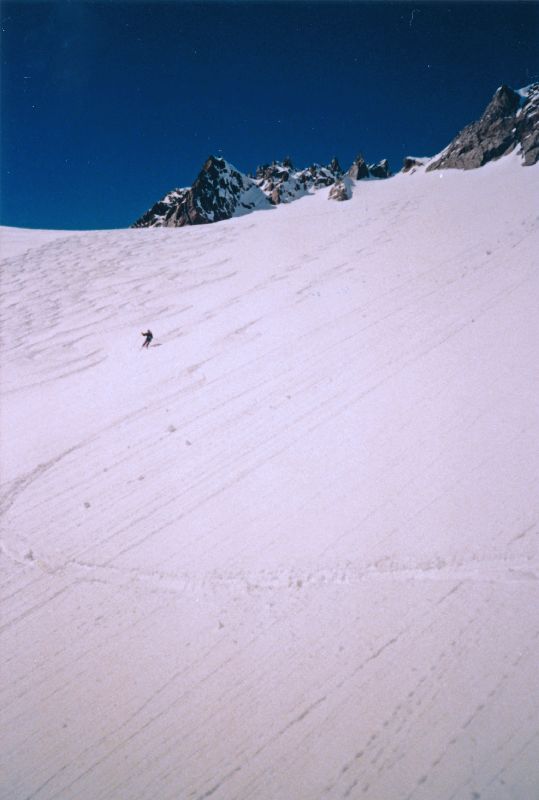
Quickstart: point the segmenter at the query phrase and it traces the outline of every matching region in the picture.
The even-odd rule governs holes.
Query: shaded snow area
[[[539,491],[538,169],[507,157],[478,170],[423,173],[357,185],[349,203],[328,202],[328,189],[265,212],[204,226],[76,233],[2,230],[2,617],[1,621],[2,797],[11,800],[328,800],[533,800],[539,791]],[[156,338],[144,351],[141,334],[149,325]]]

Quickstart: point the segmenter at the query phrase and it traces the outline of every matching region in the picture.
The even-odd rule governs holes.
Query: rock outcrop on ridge
[[[188,188],[179,188],[171,191],[155,204],[130,227],[166,226],[168,217],[174,213],[174,211],[183,205],[187,194],[191,190]]]
[[[177,227],[215,222],[244,214],[251,211],[290,202],[320,188],[333,186],[342,181],[344,173],[338,160],[335,156],[327,166],[313,164],[305,169],[297,170],[289,158],[258,167],[254,176],[245,175],[223,159],[209,156],[192,187],[176,189],[168,193],[136,221],[131,227]],[[391,173],[386,159],[375,165],[365,166],[366,177],[388,177]],[[330,199],[344,200],[351,196],[351,185],[348,181],[330,194]],[[346,175],[354,177],[354,164]]]
[[[517,122],[516,127],[520,142],[523,161],[524,166],[531,166],[539,161],[539,83],[535,83],[520,92],[522,106],[517,113]]]
[[[361,180],[373,177],[375,178],[384,179],[391,176],[388,160],[384,159],[375,164],[367,165],[361,153],[356,158],[346,174],[354,180]]]
[[[519,146],[524,166],[535,164],[539,158],[539,84],[537,83],[517,92],[504,85],[498,88],[480,119],[464,128],[436,159],[427,167],[427,171],[452,168],[468,170],[482,166],[492,160],[508,154]]]
[[[367,165],[361,153],[358,155],[348,170],[347,175],[354,180],[361,180],[369,177],[369,170]]]
[[[392,173],[391,173],[388,161],[387,159],[384,159],[379,162],[368,166],[369,174],[370,176],[375,178],[384,179],[390,177]]]
[[[338,161],[335,157],[328,166],[314,164],[304,170],[296,170],[289,158],[280,163],[275,161],[270,165],[259,166],[255,175],[255,182],[269,198],[272,204],[277,205],[283,202],[289,202],[306,194],[311,190],[333,185],[342,176],[343,172]]]

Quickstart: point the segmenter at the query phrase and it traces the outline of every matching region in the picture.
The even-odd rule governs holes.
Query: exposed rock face
[[[385,160],[371,167],[371,173],[360,155],[345,177],[336,157],[326,167],[315,163],[306,169],[296,170],[290,158],[259,167],[253,177],[241,173],[223,159],[210,156],[191,188],[176,189],[168,193],[134,223],[132,227],[176,227],[209,223],[227,219],[255,210],[289,202],[320,188],[333,186],[341,182],[330,198],[339,200],[350,199],[352,185],[348,176],[377,177],[389,177],[389,166]]]
[[[347,173],[348,176],[355,180],[360,180],[369,177],[369,170],[365,161],[362,155],[359,153],[355,160],[349,169]]]
[[[276,205],[282,202],[287,202],[307,193],[308,188],[305,180],[300,178],[300,174],[295,170],[289,158],[282,162],[275,162],[258,167],[254,179],[256,184],[269,199],[272,204]]]
[[[424,159],[408,156],[403,161],[403,166],[401,171],[404,173],[408,173],[413,174],[418,167],[424,166],[424,165],[428,159]]]
[[[480,119],[464,128],[434,162],[427,167],[427,171],[446,168],[467,169],[477,168],[512,151],[520,145],[524,165],[535,164],[539,156],[539,84],[534,84],[526,89],[517,92],[504,85],[497,90]]]
[[[412,156],[407,156],[402,163],[402,167],[401,172],[409,172],[411,176],[418,167],[423,167],[428,160],[429,159],[423,158],[415,158]]]
[[[191,189],[177,190],[168,194],[134,223],[133,227],[181,227],[187,225],[203,224],[231,218],[259,208],[269,207],[269,200],[252,179],[244,175],[223,159],[209,156]]]
[[[390,177],[391,173],[387,159],[384,159],[376,164],[370,165],[368,166],[369,174],[373,177],[384,179]]]
[[[185,200],[186,194],[190,191],[188,187],[180,189],[176,189],[167,194],[135,222],[131,227],[137,227],[160,226],[164,225],[167,215],[172,213]]]
[[[521,148],[524,166],[529,166],[538,162],[539,158],[539,83],[535,83],[520,93],[523,100],[521,108],[517,113],[517,122],[516,126]]]
[[[337,157],[334,157],[328,166],[328,169],[333,173],[337,175],[342,175],[343,171]]]
[[[373,177],[376,178],[386,178],[391,176],[391,172],[386,158],[375,164],[367,165],[361,153],[360,152],[346,174],[354,180],[360,180]]]

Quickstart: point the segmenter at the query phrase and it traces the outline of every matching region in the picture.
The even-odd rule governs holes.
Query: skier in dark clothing
[[[146,337],[144,343],[143,341],[142,347],[144,347],[148,348],[153,338],[153,336],[152,332],[148,329],[147,331],[140,334]]]

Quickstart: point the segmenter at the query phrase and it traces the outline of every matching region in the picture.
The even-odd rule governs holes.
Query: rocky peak
[[[479,120],[465,127],[435,160],[427,167],[427,171],[446,168],[469,169],[476,168],[511,152],[519,146],[524,165],[530,165],[536,163],[539,157],[539,119],[538,114],[539,84],[535,84],[517,92],[504,85],[498,88]]]
[[[384,159],[377,163],[368,166],[368,169],[370,176],[383,179],[390,177],[391,173],[388,160]]]
[[[375,164],[367,165],[363,156],[360,152],[346,174],[354,180],[361,180],[373,177],[383,179],[391,176],[388,160],[384,159]]]
[[[355,180],[360,180],[369,177],[369,170],[367,165],[361,153],[359,153],[353,163],[350,167],[347,173],[348,176]]]
[[[133,227],[179,227],[219,221],[243,214],[255,209],[269,206],[269,201],[256,184],[254,180],[244,175],[223,159],[211,155],[206,161],[191,188],[168,194],[134,223]]]
[[[513,115],[520,105],[520,95],[516,92],[506,85],[502,85],[496,91],[492,99],[486,108],[481,118],[482,121],[492,121],[509,116]]]

